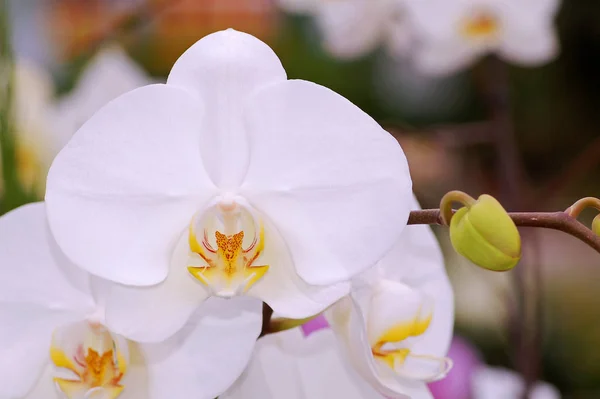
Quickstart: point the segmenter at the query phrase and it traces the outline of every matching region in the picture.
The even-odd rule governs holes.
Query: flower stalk
[[[557,211],[559,212],[509,212],[508,214],[517,226],[543,228],[558,230],[570,235],[580,240],[600,253],[600,238],[591,230],[581,223],[567,212]],[[439,209],[425,209],[423,210],[411,211],[408,221],[409,225],[423,224],[440,225],[445,225],[442,216],[442,211]]]

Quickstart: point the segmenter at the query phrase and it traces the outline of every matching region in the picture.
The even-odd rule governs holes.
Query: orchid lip
[[[410,344],[426,333],[430,327],[433,317],[433,307],[427,296],[421,295],[421,299],[417,302],[413,302],[414,309],[411,316],[398,321],[379,331],[377,337],[371,344],[371,352],[373,357],[379,364],[391,369],[400,376],[422,381],[429,382],[441,379],[448,373],[452,366],[452,361],[446,357],[438,357],[425,354],[414,353]],[[374,301],[375,305],[383,305],[378,301]]]
[[[190,250],[187,269],[194,278],[205,286],[212,295],[228,298],[246,293],[252,286],[260,280],[269,269],[269,265],[259,265],[255,264],[264,250],[265,242],[264,227],[253,208],[243,198],[230,195],[224,195],[216,199],[205,211],[194,216],[190,225],[188,238]]]
[[[50,349],[50,357],[56,371],[56,375],[53,379],[57,391],[67,399],[75,399],[86,398],[99,392],[103,392],[106,398],[117,399],[126,387],[121,382],[127,371],[127,359],[120,347],[114,340],[112,334],[103,326],[94,322],[85,321],[60,328],[54,334],[52,345]],[[59,339],[57,335],[65,337],[69,339]]]

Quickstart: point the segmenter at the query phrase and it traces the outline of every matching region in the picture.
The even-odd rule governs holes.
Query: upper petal
[[[329,284],[345,280],[372,265],[391,247],[406,223],[411,195],[411,181],[405,156],[397,142],[370,117],[344,98],[324,87],[304,81],[289,81],[273,85],[257,93],[247,107],[246,125],[250,133],[251,158],[247,175],[241,192],[258,209],[271,219],[289,247],[298,274],[309,284]]]
[[[286,80],[286,73],[274,52],[264,43],[253,36],[231,29],[206,36],[193,45],[177,60],[170,73],[167,84],[197,91],[204,101],[206,109],[206,128],[200,133],[203,145],[201,151],[205,167],[215,183],[220,187],[229,190],[234,190],[239,186],[246,171],[249,156],[247,132],[241,117],[243,105],[252,92],[265,85]]]
[[[327,399],[334,398],[357,399],[383,399],[382,395],[377,392],[362,380],[356,373],[341,357],[336,344],[334,334],[329,330],[320,330],[305,339],[298,328],[262,337],[258,342],[251,362],[242,377],[224,394],[219,397],[224,399],[251,398],[277,399],[281,398],[298,399]]]
[[[48,229],[44,202],[40,202],[23,206],[0,217],[0,303],[25,303],[37,305],[49,309],[77,312],[82,314],[93,309],[94,305],[89,285],[89,275],[69,262],[56,246]]]
[[[48,176],[46,199],[50,225],[58,243],[69,258],[93,274],[122,283],[141,285],[155,284],[163,280],[167,273],[172,247],[195,211],[214,195],[215,189],[202,165],[199,132],[202,128],[202,103],[188,91],[163,85],[151,85],[129,92],[110,102],[84,124],[54,161]]]
[[[200,310],[180,332],[163,343],[157,344],[144,344],[139,346],[148,362],[149,387],[150,399],[166,399],[192,397],[199,399],[213,399],[226,390],[241,374],[250,358],[255,343],[261,329],[262,317],[262,302],[249,298],[237,297],[229,300],[212,298],[205,302]]]

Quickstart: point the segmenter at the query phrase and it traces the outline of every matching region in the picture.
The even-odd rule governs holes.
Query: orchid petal
[[[249,156],[247,138],[248,133],[241,117],[244,105],[252,93],[260,87],[276,82],[285,81],[286,73],[274,52],[264,43],[248,34],[229,29],[206,36],[190,47],[177,61],[169,74],[168,85],[177,86],[191,90],[196,90],[204,102],[206,109],[205,119],[206,128],[199,132],[202,144],[201,153],[205,168],[217,186],[226,190],[237,190],[246,172]]]
[[[386,7],[383,2],[356,0],[355,1],[327,2],[321,4],[317,13],[317,19],[325,40],[325,45],[330,52],[338,57],[351,59],[361,56],[376,49],[386,37],[387,22],[391,23],[392,7]]]
[[[162,85],[152,85],[135,90],[121,96],[109,103],[84,124],[55,160],[49,172],[46,197],[50,225],[58,243],[69,258],[90,272],[103,278],[131,285],[152,285],[164,280],[167,274],[174,239],[182,233],[194,212],[214,195],[215,188],[201,165],[199,133],[203,126],[202,103],[188,91]]]
[[[51,311],[40,306],[22,303],[0,303],[0,398],[21,398],[34,388],[43,371],[44,366],[49,362],[49,351],[52,333],[57,327],[72,321],[73,314],[57,311]]]
[[[559,51],[559,45],[554,26],[548,23],[546,23],[527,31],[522,30],[517,27],[507,30],[504,34],[505,36],[499,50],[500,53],[507,61],[530,66],[537,66],[547,62],[556,57]]]
[[[185,247],[187,240],[180,240],[174,252],[169,273],[164,281],[154,286],[142,287],[126,286],[99,279],[92,280],[97,300],[105,306],[107,327],[116,333],[135,341],[144,342],[160,342],[170,337],[184,326],[197,308],[209,294],[203,286],[192,279],[184,266],[188,252]]]
[[[41,202],[23,206],[6,214],[0,218],[0,284],[0,303],[26,303],[54,310],[62,310],[76,312],[82,314],[93,309],[94,305],[90,291],[88,274],[67,261],[57,247],[49,233],[46,218],[45,205]]]
[[[250,358],[254,345],[261,329],[262,317],[262,304],[254,299],[237,297],[229,299],[212,298],[206,301],[188,324],[178,333],[163,343],[153,344],[144,344],[140,346],[147,361],[150,385],[149,391],[152,399],[161,399],[182,398],[192,396],[197,399],[213,399],[225,391],[241,374]]]
[[[411,182],[405,156],[394,138],[386,132],[371,118],[347,100],[326,88],[304,81],[288,81],[272,85],[256,93],[247,107],[246,125],[250,134],[250,165],[241,192],[253,206],[269,217],[288,245],[297,273],[309,284],[324,285],[344,281],[375,263],[392,245],[407,222]]]
[[[327,311],[326,316],[336,334],[342,352],[360,375],[364,379],[379,392],[389,398],[412,399],[433,398],[424,382],[410,379],[397,374],[392,368],[375,363],[365,331],[365,321],[359,310],[358,304],[350,297],[346,297]]]
[[[388,254],[377,264],[382,276],[386,279],[400,282],[419,291],[433,301],[433,315],[429,327],[410,348],[415,352],[431,355],[437,357],[445,357],[451,342],[454,322],[454,297],[452,287],[444,267],[444,258],[439,244],[430,227],[422,225],[410,225],[404,230],[400,239]],[[417,210],[421,207],[413,196],[411,209]]]
[[[330,286],[310,286],[297,276],[291,256],[283,240],[272,224],[267,220],[263,218],[264,228],[264,239],[267,244],[257,260],[257,264],[270,265],[269,269],[261,279],[249,289],[248,295],[259,298],[268,304],[279,316],[297,319],[305,318],[319,313],[350,292],[350,284],[346,282]]]
[[[362,380],[350,366],[340,357],[333,333],[329,330],[319,330],[306,339],[297,328],[280,333],[267,335],[258,341],[252,361],[243,375],[226,393],[220,396],[223,399],[261,398],[268,399],[284,398],[295,399],[324,399],[342,397],[346,399],[383,399],[382,395],[377,392]]]
[[[23,399],[37,399],[44,398],[53,399],[57,394],[56,386],[53,380],[54,373],[54,369],[51,364],[47,364],[43,369],[42,373],[37,380],[33,388],[27,394]],[[47,357],[47,352],[43,354]]]

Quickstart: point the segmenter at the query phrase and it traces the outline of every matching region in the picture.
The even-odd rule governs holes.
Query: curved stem
[[[461,191],[454,190],[449,192],[443,196],[440,202],[440,213],[442,221],[444,225],[449,225],[451,218],[453,214],[452,204],[456,202],[461,204],[464,206],[471,206],[477,201],[469,195]]]
[[[579,239],[600,253],[600,237],[566,212],[558,211],[560,212],[508,212],[509,215],[517,226],[526,227],[548,228],[564,232]],[[444,225],[440,209],[428,209],[424,210],[411,211],[408,222],[409,225],[422,224],[433,224]]]
[[[600,199],[593,197],[586,197],[581,199],[576,202],[571,206],[564,211],[574,218],[578,218],[582,211],[589,207],[595,208],[596,210],[600,211]]]

